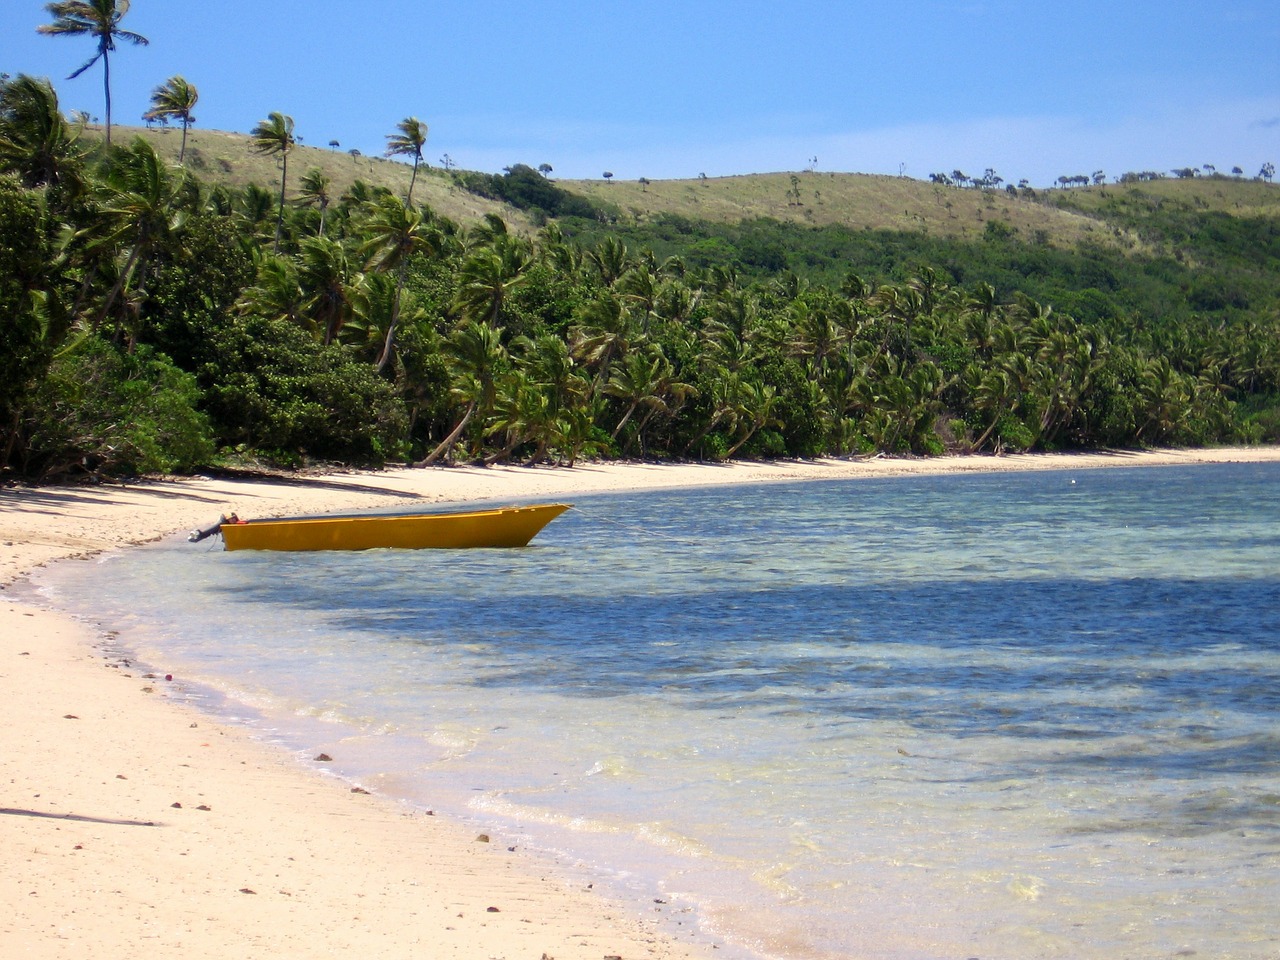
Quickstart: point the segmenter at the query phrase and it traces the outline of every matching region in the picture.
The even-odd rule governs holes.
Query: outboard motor
[[[239,522],[238,517],[234,514],[224,515],[216,523],[205,528],[200,528],[193,531],[188,537],[188,541],[194,543],[199,542],[209,537],[219,533],[222,525],[226,523],[235,523]]]

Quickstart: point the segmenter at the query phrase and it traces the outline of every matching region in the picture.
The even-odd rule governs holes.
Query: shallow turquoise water
[[[89,598],[106,621],[128,624],[118,642],[150,663],[226,698],[207,700],[309,758],[323,748],[341,773],[370,787],[465,818],[572,861],[613,892],[703,930],[727,951],[791,957],[948,958],[1276,957],[1280,950],[1273,914],[1280,892],[1280,466],[1263,464],[810,483],[582,498],[526,550],[292,555],[221,552],[175,540],[51,572],[42,587],[61,603]]]

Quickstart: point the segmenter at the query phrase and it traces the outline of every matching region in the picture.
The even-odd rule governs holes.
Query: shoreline
[[[390,470],[283,480],[177,479],[118,486],[0,489],[0,722],[7,728],[0,763],[7,787],[0,801],[0,851],[11,866],[0,886],[0,940],[32,958],[120,957],[145,947],[162,955],[234,956],[249,950],[254,956],[319,957],[347,951],[378,957],[443,956],[698,958],[715,955],[708,941],[671,933],[566,879],[572,870],[477,839],[473,828],[351,790],[348,783],[307,770],[291,756],[166,694],[163,682],[105,655],[103,631],[19,599],[10,587],[38,566],[116,549],[207,524],[224,511],[260,516],[511,498],[518,499],[711,485],[995,472],[1280,461],[1280,447],[1179,451],[707,465],[586,464],[569,469],[506,467]]]

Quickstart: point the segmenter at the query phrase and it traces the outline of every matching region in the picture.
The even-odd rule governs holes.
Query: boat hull
[[[220,528],[226,550],[271,550],[282,551],[361,550],[380,548],[416,549],[509,548],[526,546],[547,524],[569,508],[569,504],[541,504],[452,513],[349,516],[255,520],[247,522],[223,523]]]

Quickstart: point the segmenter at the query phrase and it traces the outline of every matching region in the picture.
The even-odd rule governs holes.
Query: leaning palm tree
[[[153,91],[151,97],[152,109],[143,114],[144,120],[160,120],[179,119],[182,124],[182,141],[180,149],[179,164],[184,163],[189,125],[197,121],[192,112],[199,98],[198,89],[178,74]]]
[[[292,118],[277,112],[272,112],[267,119],[259,122],[251,132],[251,145],[255,151],[264,154],[279,154],[282,173],[275,237],[274,252],[278,253],[281,239],[287,181],[287,162],[288,154],[296,143],[293,132],[295,123]]]
[[[412,205],[412,195],[419,166],[422,161],[422,154],[427,138],[428,128],[426,124],[413,116],[400,122],[397,126],[398,132],[387,136],[386,156],[413,156],[413,171],[406,201],[407,205]]]
[[[136,45],[148,45],[147,37],[120,28],[120,22],[129,11],[131,0],[61,0],[45,4],[47,10],[54,22],[37,27],[38,32],[48,35],[79,36],[90,35],[97,40],[97,53],[67,78],[74,80],[101,59],[103,64],[104,80],[106,131],[106,143],[110,147],[112,107],[111,103],[109,54],[116,49],[117,40],[123,40]]]

